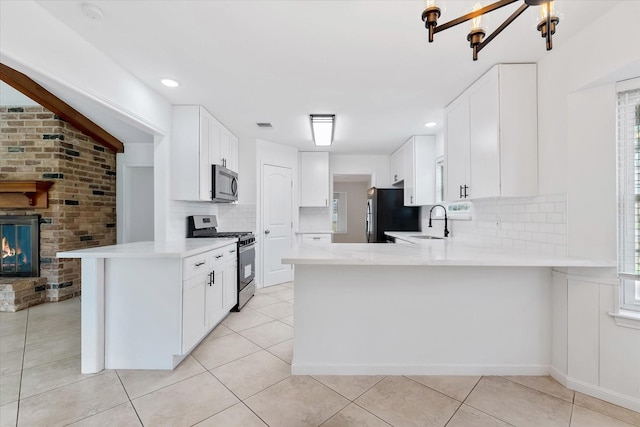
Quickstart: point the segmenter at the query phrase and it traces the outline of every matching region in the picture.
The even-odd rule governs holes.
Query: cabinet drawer
[[[212,271],[214,264],[224,260],[225,254],[225,250],[221,249],[215,249],[217,250],[207,252],[189,257],[184,259],[183,264],[183,281],[204,272],[205,273]]]
[[[302,237],[302,243],[305,244],[330,244],[331,242],[331,235],[329,234],[304,234]]]

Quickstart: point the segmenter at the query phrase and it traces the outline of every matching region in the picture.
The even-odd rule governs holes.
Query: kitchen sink
[[[426,235],[413,235],[415,236],[410,236],[411,238],[422,239],[427,239],[440,240],[444,239],[443,237],[439,237]]]

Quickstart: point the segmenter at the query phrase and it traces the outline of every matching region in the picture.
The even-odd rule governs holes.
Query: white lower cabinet
[[[230,304],[233,300],[232,293],[237,296],[237,276],[235,271],[237,254],[236,242],[224,247],[183,259],[183,268],[182,343],[182,353],[185,354],[190,350],[212,329],[221,321],[235,304]]]
[[[331,233],[305,233],[307,234],[302,234],[301,243],[304,244],[331,244]]]
[[[206,288],[206,307],[207,331],[213,328],[221,321],[225,314],[223,307],[224,267],[225,269],[225,254],[223,249],[219,251],[215,251],[212,255],[213,258],[209,282]]]
[[[237,267],[237,248],[234,247],[233,249],[229,249],[225,255],[227,259],[224,264],[224,273],[222,293],[222,300],[223,310],[225,313],[230,311],[238,302],[238,293],[237,284],[238,280]]]
[[[183,282],[183,323],[182,332],[183,336],[182,345],[182,352],[185,353],[197,343],[206,331],[205,302],[206,275],[203,277],[199,276],[191,278]]]

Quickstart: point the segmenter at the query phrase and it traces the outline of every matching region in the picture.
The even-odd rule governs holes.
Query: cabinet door
[[[500,197],[500,163],[499,106],[498,69],[494,68],[480,79],[471,89],[469,95],[470,162],[470,184],[471,190],[469,194],[474,198]]]
[[[300,155],[300,207],[329,207],[329,152],[301,152]]]
[[[221,136],[223,129],[219,122],[216,119],[212,124],[212,136],[211,134],[208,162],[209,160],[210,165],[215,164],[222,165],[221,156]]]
[[[203,108],[200,108],[199,143],[199,168],[200,172],[199,187],[199,200],[211,200],[212,196],[211,189],[212,180],[211,175],[212,171],[210,158],[213,154],[212,150],[215,148],[213,144],[215,137],[215,118]]]
[[[402,149],[400,148],[394,152],[390,157],[390,170],[391,180],[393,184],[400,182],[403,178],[400,169],[401,157]]]
[[[445,201],[453,201],[461,199],[464,195],[464,188],[460,188],[468,184],[467,179],[467,171],[469,168],[469,106],[468,97],[463,94],[448,107],[445,112]],[[468,189],[467,191],[468,195],[474,189]]]
[[[238,138],[233,135],[230,135],[230,142],[228,158],[227,165],[228,163],[228,168],[238,173],[239,165],[239,159],[238,150],[239,152]]]
[[[435,148],[435,136],[413,136],[413,160],[412,167],[413,197],[412,206],[417,206],[432,205],[435,203],[436,171]]]
[[[212,272],[211,280],[206,287],[206,318],[207,330],[209,330],[216,326],[223,317],[225,313],[223,309],[223,288],[224,266],[223,262],[214,265],[214,269]]]
[[[501,171],[500,192],[502,197],[512,197],[533,196],[538,194],[538,171],[537,104],[537,69],[535,64],[501,64],[499,68],[500,92],[500,167]]]
[[[220,136],[220,162],[224,167],[230,168],[229,161],[230,150],[231,140],[231,135],[226,129],[222,128]]]
[[[223,305],[224,313],[226,313],[232,309],[237,303],[238,292],[237,285],[238,278],[237,273],[237,266],[236,251],[235,248],[233,254],[229,253],[230,259],[225,264],[223,282]]]
[[[415,175],[414,166],[415,168],[415,152],[414,154],[415,144],[413,137],[406,142],[402,148],[403,154],[403,160],[404,168],[403,166],[404,178],[404,206],[416,206],[415,193],[415,188],[416,184],[414,179]]]
[[[184,354],[192,348],[205,334],[208,326],[206,322],[205,309],[205,288],[209,277],[205,274],[199,274],[183,282],[183,300],[182,353]]]

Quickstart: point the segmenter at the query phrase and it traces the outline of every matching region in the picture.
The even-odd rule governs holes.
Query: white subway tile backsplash
[[[178,240],[186,238],[187,226],[187,216],[194,215],[216,215],[218,220],[218,231],[256,231],[256,205],[226,204],[220,204],[208,202],[200,202],[178,201],[174,200],[169,202],[169,227],[167,235],[167,240]]]
[[[473,220],[452,220],[450,227],[453,237],[483,246],[519,249],[528,252],[549,255],[567,255],[566,197],[565,193],[533,197],[492,199],[473,201]],[[427,225],[423,214],[423,229]]]
[[[534,222],[530,223],[527,223],[525,226],[525,230],[531,232],[538,232],[539,230],[539,224]]]
[[[327,207],[314,208],[304,207],[299,209],[299,232],[307,232],[330,231],[332,228],[331,209]]]
[[[539,212],[556,212],[555,208],[554,203],[543,203],[539,205]]]
[[[546,216],[546,222],[556,224],[560,224],[565,223],[564,216],[563,214],[559,213],[547,213]]]

